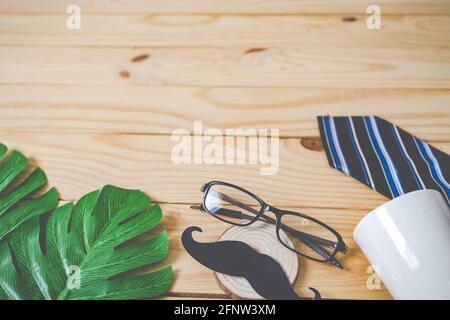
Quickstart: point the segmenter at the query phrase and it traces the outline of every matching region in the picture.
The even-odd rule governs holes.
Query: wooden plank
[[[450,88],[450,57],[448,49],[411,48],[399,49],[394,45],[386,48],[375,47],[371,49],[338,48],[328,50],[320,47],[275,49],[249,53],[242,49],[233,48],[221,49],[192,48],[154,49],[150,50],[142,48],[68,48],[32,47],[3,47],[0,53],[0,84],[114,84],[150,86],[199,86],[212,87],[223,86],[266,87],[341,88]],[[144,54],[148,54],[149,58],[137,64],[131,61]]]
[[[369,263],[353,239],[352,233],[355,226],[368,211],[364,210],[332,209],[319,209],[299,207],[293,207],[288,210],[300,211],[312,216],[336,228],[343,237],[349,248],[348,254],[338,256],[346,269],[342,271],[328,265],[314,262],[301,258],[299,260],[299,275],[295,284],[296,291],[304,297],[311,297],[311,292],[306,288],[311,287],[317,288],[322,294],[324,298],[353,299],[389,299],[390,295],[384,288],[371,290],[367,288],[367,280],[371,274],[368,270]],[[211,294],[223,294],[214,278],[213,273],[193,260],[185,251],[180,240],[181,234],[187,227],[195,225],[203,228],[203,233],[194,233],[195,239],[202,242],[216,241],[229,226],[205,214],[191,209],[186,205],[177,205],[170,204],[161,206],[165,215],[162,226],[158,229],[166,229],[169,234],[171,249],[169,256],[161,265],[173,264],[175,276],[175,281],[170,293]]]
[[[171,134],[176,128],[185,128],[193,133],[193,121],[202,120],[205,127],[211,127],[223,130],[230,128],[279,129],[281,137],[305,137],[318,135],[316,116],[325,114],[338,115],[379,115],[408,130],[419,137],[431,141],[450,141],[450,90],[348,89],[247,88],[200,88],[117,86],[37,85],[0,85],[0,130],[10,132],[20,131],[41,132],[122,133],[140,133]]]
[[[358,182],[330,167],[317,139],[308,138],[306,143],[299,138],[281,139],[279,147],[279,171],[273,176],[261,175],[260,169],[267,166],[259,164],[225,164],[221,165],[191,164],[176,165],[172,162],[171,153],[177,142],[172,142],[170,136],[125,135],[119,134],[91,134],[13,133],[3,132],[1,142],[8,146],[19,150],[36,161],[48,174],[51,185],[58,188],[61,198],[65,200],[76,199],[88,192],[107,184],[113,184],[128,188],[140,188],[154,196],[156,201],[172,203],[201,203],[200,186],[211,180],[226,180],[246,187],[268,201],[278,205],[298,205],[310,207],[361,209],[371,209],[383,203],[386,199]],[[448,153],[450,149],[450,141],[433,144]],[[236,144],[234,150],[247,151]],[[284,192],[275,194],[278,189]]]
[[[317,49],[334,48],[338,49],[361,48],[401,49],[426,47],[440,49],[450,47],[450,16],[382,16],[382,30],[371,31],[366,27],[366,15],[356,15],[350,19],[344,15],[282,16],[244,16],[186,15],[82,15],[81,30],[71,30],[66,27],[67,16],[64,12],[60,15],[26,15],[4,14],[0,15],[0,45],[77,46],[103,46],[188,47],[241,47],[257,53],[262,48],[289,47],[301,49],[312,48]]]
[[[214,13],[265,14],[269,13],[286,14],[346,13],[365,13],[368,6],[375,2],[368,0],[342,0],[338,1],[330,0],[267,0],[251,1],[229,0],[119,0],[102,1],[82,0],[73,1],[68,0],[1,0],[0,5],[0,12],[41,13],[64,13],[68,5],[77,4],[87,13],[140,13],[144,12],[151,13]],[[445,0],[377,0],[376,4],[381,7],[382,13],[389,14],[395,13],[422,14],[444,14],[450,12],[449,2]]]

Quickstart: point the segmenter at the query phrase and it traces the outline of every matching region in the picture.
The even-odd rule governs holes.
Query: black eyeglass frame
[[[221,181],[210,181],[200,189],[204,193],[202,205],[202,209],[215,218],[232,225],[241,226],[249,226],[261,218],[276,225],[276,230],[277,238],[283,246],[299,255],[314,261],[321,262],[329,262],[334,259],[338,252],[346,253],[348,248],[340,234],[330,226],[314,218],[299,212],[288,211],[279,209],[270,205],[260,198],[251,192],[243,188],[233,184]],[[255,210],[255,216],[249,222],[244,224],[236,223],[221,217],[217,214],[212,212],[207,208],[206,201],[208,194],[212,187],[220,185],[236,189],[248,195],[257,200],[261,207],[259,211]],[[281,222],[284,215],[291,215],[300,217],[311,221],[330,231],[335,237],[336,235],[337,242],[324,239],[295,230],[292,229]],[[280,235],[280,229],[284,230],[288,229],[287,233],[296,233],[294,236],[303,242],[313,250],[325,259],[320,259],[309,256],[292,248],[283,242]],[[326,242],[335,244],[332,246],[333,252],[328,252],[315,242]],[[272,212],[276,217],[276,221],[264,215],[267,212]],[[322,250],[325,252],[317,252]]]

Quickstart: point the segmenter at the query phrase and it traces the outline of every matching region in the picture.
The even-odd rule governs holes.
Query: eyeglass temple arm
[[[337,249],[337,243],[306,233],[293,229],[286,225],[281,223],[280,225],[282,229],[286,231],[296,237],[302,240],[305,237],[324,245],[333,249]],[[243,203],[237,200],[222,193],[218,192],[220,198],[228,202],[244,209],[256,215],[260,213],[258,210]],[[224,210],[231,211],[227,214],[222,212],[222,214],[231,216],[237,218],[244,218],[250,220],[254,218],[245,214],[241,213],[238,217],[234,211],[234,210],[223,209]],[[276,224],[276,220],[273,219],[264,215],[260,218],[272,224]],[[205,210],[202,205],[199,209]]]
[[[288,232],[296,237],[301,239],[304,237],[310,238],[315,241],[321,244],[329,247],[333,249],[337,248],[338,244],[332,241],[325,239],[306,233],[299,231],[300,230],[295,230],[286,225],[282,223],[280,225],[282,229]],[[218,193],[220,197],[224,200],[228,202],[244,209],[255,214],[255,215],[260,214],[258,210],[222,193]],[[275,225],[277,221],[263,214],[262,218],[267,221]],[[251,220],[253,217],[240,213],[246,218]]]
[[[328,240],[293,229],[281,223],[280,225],[283,230],[291,234],[297,238],[305,244],[305,245],[332,264],[341,269],[344,267],[336,260],[332,254],[331,254],[321,246],[321,244],[336,250],[338,244]],[[264,214],[261,218],[273,224],[277,224],[275,220],[265,215]]]

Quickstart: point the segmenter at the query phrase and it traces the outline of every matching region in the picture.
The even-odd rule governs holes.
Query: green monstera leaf
[[[168,255],[169,245],[167,233],[163,231],[153,239],[139,242],[130,240],[143,233],[151,230],[159,224],[162,218],[162,213],[159,205],[149,206],[151,201],[147,195],[137,190],[127,190],[107,185],[101,190],[90,193],[81,198],[76,205],[69,203],[56,209],[44,219],[36,216],[21,224],[9,239],[0,243],[0,299],[134,299],[154,297],[168,291],[172,281],[172,270],[170,266],[150,273],[137,275],[128,271],[158,262]]]
[[[13,151],[8,155],[7,147],[0,143],[0,241],[10,234],[27,219],[43,214],[56,208],[58,201],[58,196],[56,190],[52,189],[37,199],[28,199],[28,196],[48,183],[47,178],[44,172],[40,168],[35,169],[32,173],[27,175],[28,171],[28,160],[24,155],[17,151]]]

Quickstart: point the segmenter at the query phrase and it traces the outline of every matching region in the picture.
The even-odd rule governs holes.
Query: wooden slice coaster
[[[289,250],[280,243],[277,237],[275,226],[261,221],[257,221],[251,225],[244,227],[237,226],[229,228],[219,239],[219,241],[232,240],[245,242],[258,252],[269,255],[277,261],[281,265],[291,284],[295,282],[298,272],[298,259],[297,254]],[[217,273],[215,274],[221,288],[225,291],[231,294],[234,298],[241,299],[249,299],[254,300],[263,299],[260,295],[256,293],[245,278],[231,276]],[[286,244],[293,247],[293,244],[284,231],[280,230],[280,236]]]

